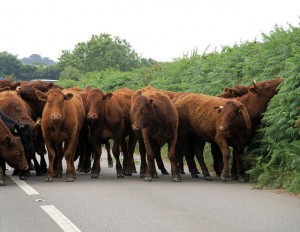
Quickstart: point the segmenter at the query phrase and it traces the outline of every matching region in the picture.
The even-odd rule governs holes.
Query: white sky
[[[77,43],[89,41],[93,34],[107,33],[113,36],[118,36],[130,43],[133,49],[141,56],[147,58],[152,58],[159,61],[171,61],[197,48],[200,54],[210,45],[210,51],[223,45],[231,45],[245,41],[252,41],[256,38],[260,39],[261,33],[268,33],[277,25],[287,27],[288,23],[298,27],[300,22],[300,0],[158,0],[31,0],[1,0],[0,5],[0,52],[7,51],[21,58],[36,54],[56,60],[61,54],[61,50],[73,50]]]

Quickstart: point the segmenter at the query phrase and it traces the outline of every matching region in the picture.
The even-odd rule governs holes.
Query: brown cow
[[[22,83],[20,82],[14,82],[10,80],[0,80],[0,89],[3,89],[1,88],[7,87],[11,90],[15,90],[17,86],[18,86]]]
[[[253,81],[253,85],[247,87],[250,92],[240,97],[234,98],[235,100],[239,101],[244,104],[248,112],[251,124],[251,130],[250,135],[247,141],[247,145],[249,145],[261,123],[262,115],[266,110],[269,102],[278,92],[277,87],[283,82],[284,78],[277,78],[275,79],[262,81],[260,82]],[[214,164],[216,159],[218,164],[213,166],[218,174],[219,173],[218,166],[222,168],[222,159],[220,159],[220,153],[219,148],[212,144],[212,151],[214,159]],[[232,166],[232,172],[233,178],[236,178],[235,171],[235,166]]]
[[[180,182],[181,180],[179,173],[177,171],[175,153],[175,149],[177,138],[178,116],[176,109],[170,98],[165,94],[150,87],[149,90],[141,92],[142,91],[137,91],[133,96],[131,102],[131,106],[130,116],[133,128],[137,133],[139,137],[139,144],[146,149],[148,165],[146,164],[145,155],[141,151],[141,175],[145,174],[145,181],[152,181],[151,172],[154,165],[154,159],[158,154],[160,157],[160,148],[166,143],[168,143],[168,154],[171,164],[172,181],[176,182]]]
[[[46,101],[42,116],[42,130],[47,149],[48,150],[49,164],[48,170],[45,182],[51,182],[54,174],[53,166],[55,158],[58,160],[58,175],[62,170],[61,160],[64,156],[67,164],[67,182],[72,182],[75,177],[74,156],[79,134],[84,120],[85,114],[82,99],[77,93],[67,90],[63,90],[56,88],[48,91],[47,93],[37,90],[36,93],[39,98]],[[60,154],[61,150],[64,153]]]
[[[20,124],[25,125],[27,124],[31,126],[28,128],[28,132],[26,138],[22,137],[24,144],[25,151],[28,163],[30,163],[31,158],[33,160],[36,167],[36,171],[37,175],[42,175],[42,171],[38,162],[35,156],[34,137],[40,137],[43,135],[39,133],[40,125],[33,121],[31,108],[29,106],[15,91],[5,91],[0,93],[0,110],[6,115]],[[26,179],[25,173],[19,173],[22,178]],[[18,174],[15,171],[14,174]]]
[[[85,119],[79,136],[78,146],[76,150],[75,159],[76,160],[79,156],[79,159],[78,166],[76,170],[80,172],[84,172],[87,173],[91,171],[91,158],[93,155],[92,143],[89,136],[85,136],[89,133],[88,125],[86,117]],[[68,90],[76,91],[74,92],[78,93],[81,97],[85,108],[85,115],[87,115],[88,111],[87,107],[86,106],[86,101],[88,93],[87,91],[77,87],[73,87]],[[107,151],[107,155],[108,167],[113,167],[113,162],[110,150],[110,144],[108,140],[105,144],[105,147]]]
[[[229,146],[231,146],[237,149],[236,155],[239,160],[240,153],[242,153],[250,132],[250,123],[249,116],[246,109],[241,102],[224,99],[217,97],[198,94],[188,94],[178,98],[174,103],[178,111],[179,119],[179,124],[178,133],[181,137],[186,135],[190,132],[193,132],[197,139],[194,143],[194,149],[199,160],[203,174],[209,181],[211,178],[203,158],[203,149],[206,142],[215,142],[221,148],[224,164],[222,179],[225,180],[228,176],[228,160],[230,155]],[[220,110],[215,110],[216,106]],[[224,108],[221,111],[220,108]]]
[[[23,146],[20,138],[18,137],[14,137],[11,132],[2,120],[0,117],[0,132],[1,130],[0,137],[0,186],[6,185],[5,184],[5,162],[9,165],[14,168],[17,168],[24,171],[28,170],[29,167],[27,162],[26,159]]]
[[[122,110],[117,100],[112,93],[105,93],[98,89],[97,88],[91,89],[87,86],[86,90],[88,94],[85,105],[87,112],[87,120],[89,128],[89,134],[93,145],[93,149],[95,153],[94,163],[92,169],[92,178],[98,178],[100,171],[100,159],[102,152],[102,144],[107,142],[111,139],[115,141],[112,149],[112,152],[116,160],[117,179],[124,177],[122,166],[119,159],[120,153],[120,146],[122,146],[122,151],[126,151],[126,140],[124,134],[124,119]],[[124,152],[124,158],[126,158],[128,154]]]
[[[240,85],[236,85],[232,88],[227,87],[224,89],[224,93],[217,95],[218,97],[227,98],[233,98],[242,96],[248,93],[248,89],[247,86]]]

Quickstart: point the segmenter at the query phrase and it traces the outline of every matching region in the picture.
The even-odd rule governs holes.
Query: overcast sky
[[[113,36],[118,36],[130,43],[134,50],[140,55],[146,58],[152,58],[159,61],[171,61],[196,48],[200,54],[209,46],[210,51],[223,45],[231,45],[245,41],[261,40],[261,33],[269,34],[276,24],[287,28],[288,22],[294,26],[299,26],[300,6],[300,0],[158,0],[18,0],[2,0],[0,4],[0,52],[7,51],[21,58],[36,54],[56,60],[61,54],[61,50],[73,50],[77,43],[88,41],[93,34],[107,33]]]

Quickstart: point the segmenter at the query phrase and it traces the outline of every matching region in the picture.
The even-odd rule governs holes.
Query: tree
[[[5,51],[4,52],[0,52],[0,76],[18,76],[20,72],[22,64],[21,63],[17,58],[17,57]]]
[[[130,44],[125,40],[118,37],[112,37],[108,34],[101,34],[99,35],[93,35],[89,41],[85,43],[81,42],[77,44],[72,52],[68,51],[64,51],[59,59],[59,63],[62,68],[69,66],[73,67],[77,69],[83,73],[96,71],[105,70],[109,68],[113,68],[120,71],[130,71],[134,69],[142,66],[142,64],[147,65],[151,65],[154,61],[150,59],[149,60],[143,59],[132,49]]]

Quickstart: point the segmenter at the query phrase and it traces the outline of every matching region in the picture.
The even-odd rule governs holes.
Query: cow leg
[[[169,175],[169,173],[166,169],[163,162],[161,155],[161,147],[160,149],[159,145],[155,151],[155,159],[158,167],[161,171],[161,173],[165,175]]]
[[[97,143],[93,143],[94,145],[94,161],[91,174],[91,178],[99,178],[99,174],[101,169],[100,166],[100,160],[102,153],[102,147],[100,143],[98,141]]]
[[[38,176],[42,176],[43,174],[41,167],[39,163],[36,158],[35,153],[32,157],[32,159],[34,163],[36,174]]]
[[[6,185],[5,182],[5,164],[4,160],[0,157],[0,186],[4,186]]]
[[[152,177],[151,176],[152,170],[154,163],[154,154],[151,143],[150,144],[149,138],[148,131],[145,127],[143,130],[142,128],[142,134],[144,142],[146,149],[147,162],[146,175],[144,179],[147,183],[148,182],[152,181]]]
[[[247,180],[242,176],[241,165],[241,156],[243,153],[243,151],[238,151],[237,149],[233,149],[233,161],[234,161],[236,162],[231,165],[234,166],[235,164],[236,170],[236,175],[237,179],[241,182],[245,182]]]
[[[128,147],[129,157],[131,156],[132,157],[131,166],[132,173],[137,173],[137,172],[134,159],[134,153],[137,141],[137,139],[135,134],[133,131],[132,136],[129,137]]]
[[[216,143],[211,143],[211,149],[213,160],[213,167],[215,171],[217,176],[221,176],[221,172],[223,168],[223,164],[222,153],[219,147]]]
[[[47,176],[46,174],[45,182],[52,182],[53,175],[54,173],[54,168],[53,170],[55,155],[55,151],[53,147],[50,143],[50,142],[45,141],[47,147],[49,163],[48,166]]]
[[[65,144],[64,156],[67,164],[66,175],[66,181],[69,182],[73,182],[75,178],[76,180],[75,173],[74,156],[75,154],[76,144],[78,140],[78,136],[77,135],[77,139],[75,135],[72,136],[74,136],[72,140],[68,143]]]
[[[124,175],[127,176],[132,176],[131,163],[129,163],[128,153],[128,149],[127,142],[126,138],[122,138],[121,143],[121,148],[123,155],[123,163]]]
[[[181,178],[180,175],[177,170],[176,159],[175,154],[175,150],[177,137],[177,133],[176,131],[172,133],[174,133],[174,137],[168,143],[168,156],[171,163],[171,168],[172,180],[175,182],[181,182]]]
[[[197,141],[194,143],[194,147],[198,161],[200,165],[202,172],[203,176],[204,174],[205,179],[211,181],[212,179],[205,163],[203,154],[205,143],[205,141],[199,140],[201,141]]]
[[[218,144],[222,152],[224,166],[222,171],[221,178],[223,181],[227,181],[227,179],[229,176],[229,164],[228,166],[230,156],[230,152],[229,147],[226,141],[226,140],[221,139],[217,144]]]
[[[139,139],[139,149],[141,161],[140,170],[140,178],[145,178],[146,174],[146,169],[147,165],[146,158],[146,150],[145,145],[142,139]]]
[[[107,153],[108,167],[113,167],[113,160],[112,158],[110,146],[110,142],[108,140],[105,144],[105,146]]]
[[[135,147],[137,140],[135,135],[133,131],[129,133],[128,140],[126,144],[128,148],[128,159],[125,167],[125,164],[124,167],[125,173],[130,173],[131,176],[133,174],[131,173],[136,173],[136,170],[134,161],[133,156]]]
[[[62,178],[62,174],[63,170],[62,163],[63,156],[62,151],[63,153],[62,148],[62,144],[59,144],[55,146],[55,155],[56,153],[54,160],[54,177],[57,178]]]
[[[120,144],[121,144],[119,140],[118,139],[114,141],[114,144],[112,150],[114,156],[116,160],[116,166],[117,174],[117,178],[122,178],[124,177],[123,170],[120,160],[119,155],[120,157]]]
[[[47,172],[47,164],[45,159],[45,155],[40,155],[40,163],[43,174],[46,174]]]

